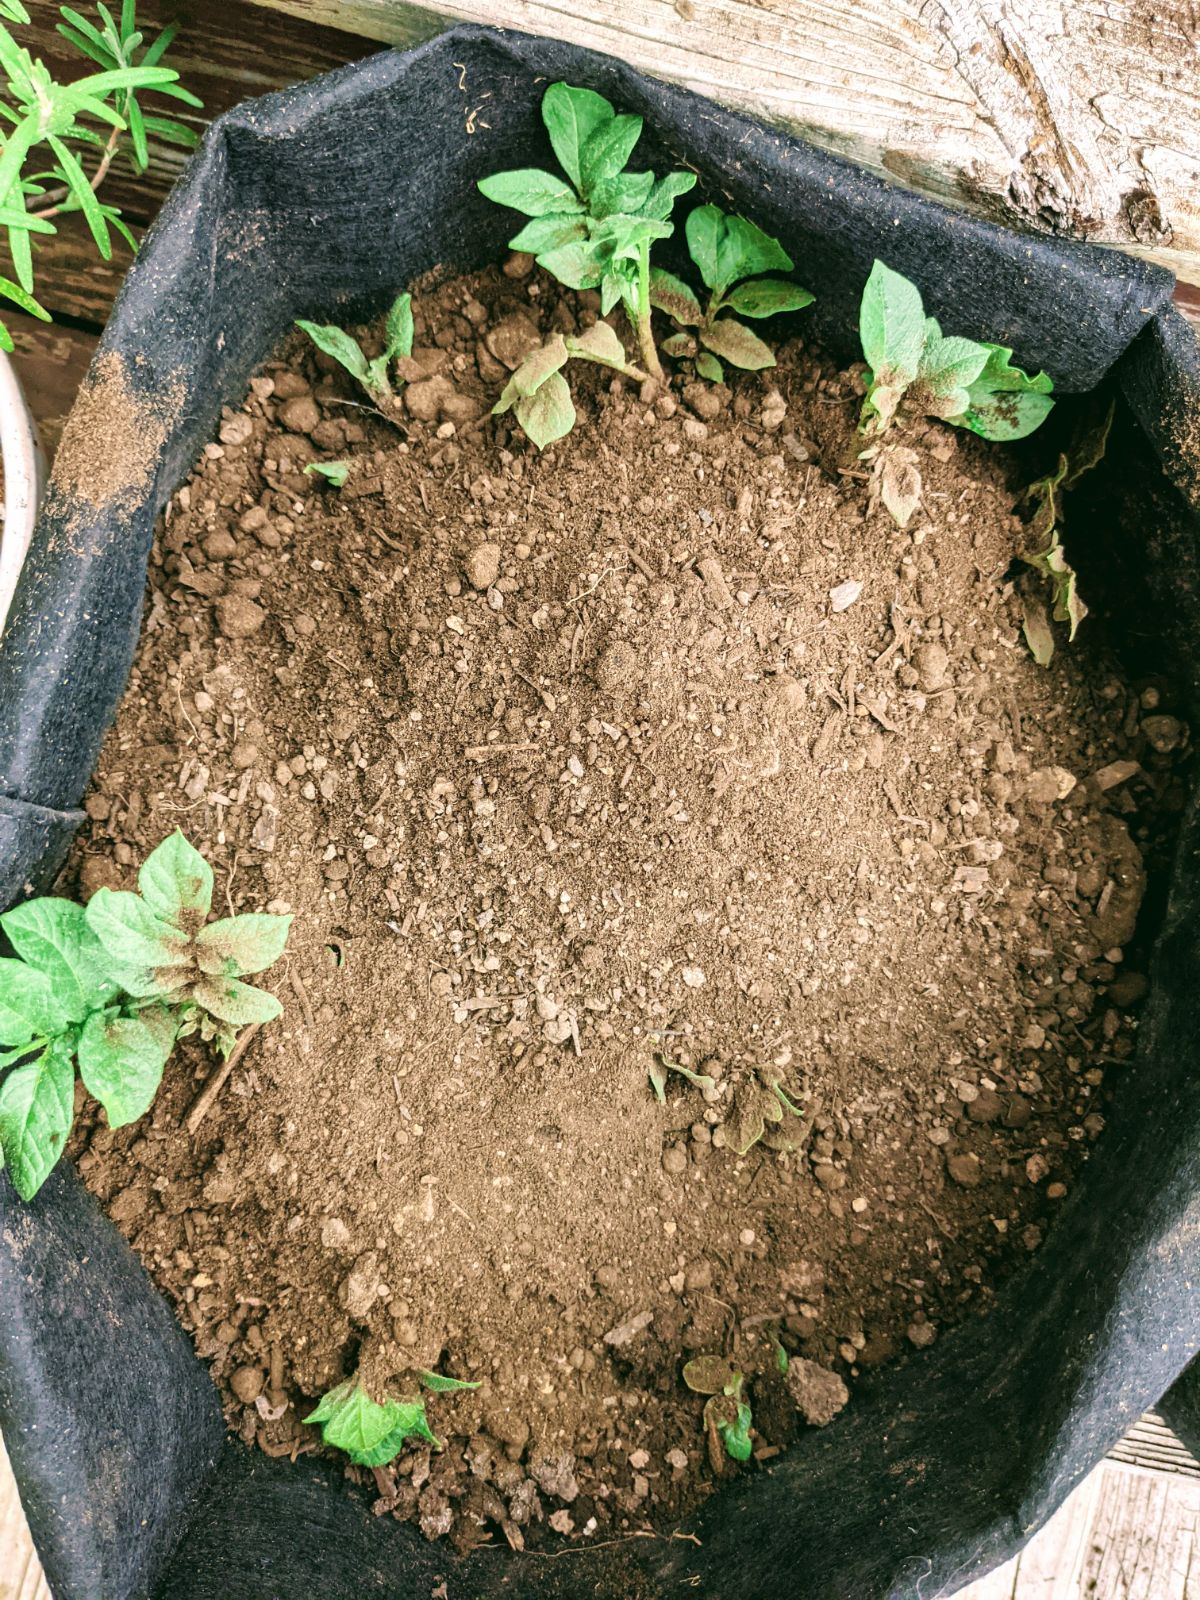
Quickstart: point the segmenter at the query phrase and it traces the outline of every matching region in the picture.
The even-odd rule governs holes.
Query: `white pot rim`
[[[0,635],[3,630],[32,538],[45,481],[46,463],[36,424],[29,409],[19,377],[9,355],[0,350],[0,455],[3,461],[4,491],[3,529],[0,533]]]

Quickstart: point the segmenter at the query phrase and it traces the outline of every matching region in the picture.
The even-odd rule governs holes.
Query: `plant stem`
[[[665,377],[653,338],[649,286],[649,241],[641,246],[638,265],[638,304],[637,331],[640,351],[649,376],[660,382],[665,382]]]

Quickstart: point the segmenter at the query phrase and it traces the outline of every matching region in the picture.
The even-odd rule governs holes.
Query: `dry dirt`
[[[169,507],[153,550],[141,652],[101,762],[67,888],[131,883],[136,861],[178,824],[217,867],[219,908],[296,912],[289,953],[267,979],[286,1014],[256,1037],[193,1137],[183,1121],[214,1061],[189,1043],[144,1123],[114,1133],[85,1105],[76,1141],[80,1169],[177,1309],[224,1394],[231,1428],[276,1455],[321,1447],[302,1419],[320,1392],[356,1368],[379,1396],[435,1364],[482,1387],[429,1401],[444,1453],[414,1450],[377,1474],[377,1510],[415,1517],[429,1536],[535,1542],[670,1526],[727,1471],[756,1472],[812,1419],[825,1420],[864,1369],[909,1357],[978,1312],[1039,1244],[1104,1125],[1105,1086],[1132,1054],[1147,935],[1135,927],[1148,871],[1169,847],[1186,738],[1162,683],[1124,681],[1094,621],[1042,671],[1024,648],[1012,576],[1019,478],[1008,453],[936,424],[909,434],[925,484],[922,510],[901,533],[856,478],[831,474],[857,416],[859,384],[793,343],[774,373],[647,398],[591,369],[572,373],[581,425],[543,455],[485,410],[531,338],[595,315],[587,295],[559,298],[520,262],[419,294],[407,423],[396,429],[299,340],[265,367]],[[709,1458],[698,1397],[680,1383],[681,1362],[698,1353],[731,1355],[753,1401],[755,1459],[741,1468]],[[740,1157],[730,1145],[775,1080],[799,1107]],[[672,1071],[660,1106],[647,1073],[663,1056],[716,1080],[704,1090]],[[346,457],[353,469],[341,494],[302,474],[307,462]],[[788,1384],[777,1371],[777,1341],[794,1359]]]

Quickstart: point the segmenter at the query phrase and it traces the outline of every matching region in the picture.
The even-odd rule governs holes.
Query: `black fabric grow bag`
[[[28,1207],[0,1180],[0,1421],[56,1600],[201,1600],[428,1595],[444,1576],[451,1596],[798,1596],[850,1600],[947,1594],[1015,1550],[1142,1410],[1165,1394],[1194,1354],[1200,1245],[1200,961],[1200,822],[1187,820],[1141,1031],[1141,1048],[1105,1137],[1046,1243],[986,1321],[956,1331],[903,1369],[860,1382],[849,1410],[763,1471],[736,1478],[692,1522],[701,1542],[635,1540],[548,1560],[488,1550],[461,1562],[408,1527],[374,1518],[334,1465],[270,1461],[225,1439],[211,1381],[140,1266],[70,1170],[60,1169]],[[608,60],[555,43],[467,28],[243,107],[214,124],[128,279],[101,347],[125,356],[137,386],[178,418],[135,500],[93,510],[53,483],[0,655],[0,904],[51,883],[79,819],[78,804],[132,660],[153,519],[258,361],[296,314],[371,312],[398,286],[436,263],[471,268],[499,255],[512,220],[475,194],[477,176],[544,158],[538,104],[547,81],[588,83],[646,118],[645,161],[695,164],[708,194],[722,196],[780,235],[818,297],[811,323],[838,356],[851,356],[857,296],[876,253],[915,279],[946,327],[1012,344],[1022,365],[1048,368],[1061,391],[1120,387],[1126,451],[1109,487],[1139,514],[1114,539],[1072,552],[1086,576],[1113,562],[1152,609],[1154,641],[1195,698],[1200,631],[1196,456],[1186,446],[1200,391],[1196,345],[1169,305],[1169,275],[1116,254],[1017,236],[898,191],[851,165]],[[1195,1400],[1181,1389],[1177,1412],[1194,1430]]]

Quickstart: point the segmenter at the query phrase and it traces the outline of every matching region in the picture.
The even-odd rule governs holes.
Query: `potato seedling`
[[[722,1451],[735,1461],[744,1462],[750,1458],[752,1451],[751,1433],[752,1421],[751,1407],[742,1397],[743,1376],[724,1357],[704,1355],[690,1359],[684,1366],[682,1375],[685,1385],[694,1392],[709,1396],[703,1412],[703,1417],[711,1465],[718,1474],[722,1469]]]
[[[62,1153],[72,1124],[76,1062],[85,1088],[99,1101],[114,1129],[141,1118],[152,1103],[175,1040],[197,1031],[228,1056],[240,1027],[273,1019],[282,1009],[274,996],[239,980],[271,965],[284,950],[291,917],[249,914],[208,923],[213,887],[212,868],[178,831],[149,854],[138,875],[139,893],[99,889],[86,908],[56,896],[30,900],[0,917],[0,925],[17,955],[0,959],[0,1117],[0,1156],[23,1200],[35,1195]]]
[[[57,31],[73,49],[100,68],[68,84],[56,82],[46,65],[21,46],[7,27],[0,23],[0,62],[7,80],[7,99],[0,104],[7,125],[0,151],[0,225],[5,229],[16,282],[0,276],[0,296],[43,321],[51,318],[34,296],[33,239],[57,232],[52,217],[81,212],[103,260],[112,258],[111,230],[115,230],[136,250],[136,241],[117,207],[100,201],[97,194],[119,154],[128,153],[135,175],[145,171],[149,163],[149,136],[189,149],[198,142],[195,131],[181,122],[144,111],[138,97],[144,90],[169,97],[197,109],[203,103],[178,83],[178,73],[161,63],[177,31],[173,23],[148,44],[137,24],[135,0],[123,0],[118,19],[102,4],[97,6],[98,26],[70,7],[62,7]],[[22,0],[4,0],[0,15],[17,26],[31,23]],[[0,348],[12,352],[12,336],[0,322]],[[83,163],[94,155],[90,173]]]
[[[671,337],[663,345],[669,355],[695,354],[697,340],[705,348],[694,357],[697,374],[714,382],[723,379],[722,359],[743,370],[760,370],[776,365],[772,349],[738,318],[760,319],[806,307],[815,297],[796,283],[759,274],[792,271],[793,261],[778,241],[741,216],[728,214],[715,205],[703,205],[690,212],[684,228],[690,255],[709,293],[705,306],[686,283],[664,269],[653,269],[649,288],[652,304],[672,317],[684,329],[695,329],[694,336],[685,332]]]
[[[936,320],[925,316],[920,292],[911,282],[876,259],[864,290],[860,307],[860,334],[863,353],[870,370],[860,429],[869,436],[881,434],[895,421],[926,414],[968,429],[988,439],[1012,441],[1026,436],[1042,424],[1052,407],[1052,381],[1044,372],[1032,377],[1011,364],[1012,349],[956,336],[944,336]]]
[[[539,450],[569,433],[577,419],[569,388],[560,370],[571,359],[586,360],[639,379],[647,375],[627,363],[624,349],[612,326],[601,319],[580,335],[558,335],[525,358],[512,375],[492,411],[500,415],[512,409],[525,432]]]
[[[354,1376],[324,1394],[315,1410],[302,1420],[320,1426],[324,1442],[345,1452],[354,1464],[370,1468],[381,1467],[393,1460],[409,1437],[425,1440],[439,1450],[444,1447],[430,1429],[423,1398],[418,1395],[402,1400],[374,1401]],[[423,1370],[415,1374],[417,1382],[434,1393],[476,1389],[480,1385]]]
[[[392,362],[411,356],[414,329],[410,293],[402,293],[396,298],[387,315],[384,328],[384,348],[379,356],[368,359],[356,339],[337,325],[316,323],[305,319],[297,319],[296,324],[322,352],[337,361],[360,385],[378,408],[386,413],[394,405],[395,395],[391,372]]]
[[[568,180],[541,169],[519,169],[492,175],[478,182],[485,197],[523,213],[531,220],[509,241],[510,248],[534,255],[540,265],[569,289],[600,289],[603,316],[623,302],[635,329],[644,366],[651,377],[664,378],[651,329],[650,250],[653,243],[672,234],[671,213],[675,200],[696,185],[693,172],[674,172],[657,181],[653,173],[624,170],[644,127],[641,116],[617,113],[605,98],[591,90],[556,82],[543,96],[542,115],[553,150]]]
[[[343,487],[349,476],[351,465],[350,461],[334,461],[332,462],[316,462],[306,465],[303,470],[305,475],[319,477],[338,489]]]

